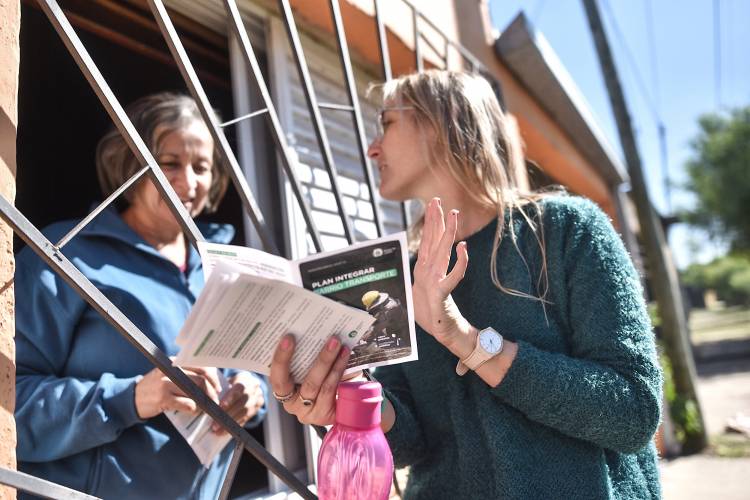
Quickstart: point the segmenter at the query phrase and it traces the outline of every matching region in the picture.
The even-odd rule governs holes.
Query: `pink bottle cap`
[[[338,397],[336,409],[336,422],[348,426],[359,428],[370,428],[379,425],[381,420],[380,408],[382,400],[382,393],[381,386],[378,382],[368,381],[359,381],[357,382],[341,382],[338,386]]]

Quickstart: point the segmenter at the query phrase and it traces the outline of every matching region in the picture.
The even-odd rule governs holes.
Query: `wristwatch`
[[[504,342],[502,335],[492,328],[489,327],[482,330],[478,333],[474,350],[465,358],[459,361],[456,367],[456,373],[461,377],[470,370],[475,370],[492,358],[498,355],[502,352]]]

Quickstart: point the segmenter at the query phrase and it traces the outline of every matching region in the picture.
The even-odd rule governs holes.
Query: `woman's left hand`
[[[427,206],[418,257],[414,270],[413,296],[415,307],[415,318],[420,327],[433,336],[436,340],[450,349],[464,336],[469,334],[471,326],[461,313],[452,298],[451,293],[463,278],[468,265],[468,254],[465,241],[457,245],[457,260],[452,270],[448,273],[449,262],[458,224],[458,210],[453,210],[448,214],[447,227],[439,198],[433,198]]]
[[[221,398],[220,403],[221,408],[234,420],[241,426],[255,416],[265,403],[263,392],[260,381],[257,377],[246,372],[240,372],[229,378],[230,387]],[[214,422],[212,426],[213,432],[220,434],[226,432],[218,423]]]

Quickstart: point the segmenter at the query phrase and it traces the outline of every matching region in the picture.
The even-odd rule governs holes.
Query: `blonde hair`
[[[482,206],[495,210],[497,214],[497,226],[491,254],[491,278],[494,285],[503,292],[545,303],[549,286],[546,264],[546,249],[539,200],[550,193],[535,192],[521,189],[515,175],[525,167],[523,154],[509,133],[508,118],[502,111],[490,85],[482,76],[441,70],[430,70],[394,79],[381,86],[383,102],[391,102],[398,106],[414,108],[413,118],[420,129],[434,131],[435,143],[426,148],[430,168],[444,169],[472,200]],[[531,271],[516,241],[513,216],[516,210],[529,225],[541,252],[542,266],[536,284],[536,295],[505,287],[498,276],[497,253],[506,228],[505,219],[506,209],[509,216],[508,233],[530,275]],[[409,230],[412,249],[418,246],[424,221],[423,215]],[[538,224],[526,212],[527,207],[532,207],[537,216]]]
[[[185,95],[168,92],[161,92],[140,98],[125,108],[127,115],[153,155],[157,155],[162,141],[169,133],[186,128],[196,121],[204,123],[198,107],[193,99]],[[103,195],[107,197],[134,175],[142,166],[132,152],[116,127],[112,127],[100,140],[96,150],[96,161],[97,175]],[[212,176],[212,182],[209,190],[206,211],[211,212],[215,211],[228,186],[228,176],[222,164],[216,145],[214,145]],[[122,196],[128,203],[132,202],[133,189],[129,189]]]

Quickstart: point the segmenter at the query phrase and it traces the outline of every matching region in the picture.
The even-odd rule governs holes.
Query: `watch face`
[[[479,341],[481,346],[484,350],[491,354],[496,354],[501,350],[502,346],[502,338],[497,332],[490,330],[485,330],[480,333]]]

